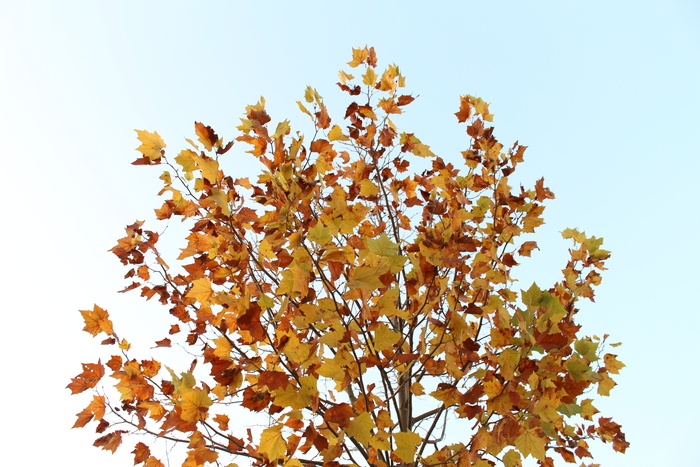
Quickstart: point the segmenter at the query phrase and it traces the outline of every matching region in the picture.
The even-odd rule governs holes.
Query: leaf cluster
[[[530,455],[542,466],[552,466],[554,453],[570,463],[590,457],[588,441],[599,438],[623,453],[628,444],[617,423],[598,415],[589,391],[607,396],[622,365],[613,354],[602,354],[603,339],[582,337],[576,320],[578,300],[592,299],[609,252],[600,249],[602,240],[568,228],[562,234],[574,242],[561,280],[545,290],[534,284],[526,290],[517,290],[511,271],[537,248],[536,242],[522,239],[543,223],[544,202],[555,197],[540,178],[531,189],[510,187],[509,178],[523,159],[526,147],[516,143],[507,149],[495,138],[487,102],[470,95],[461,96],[456,118],[466,126],[467,144],[458,167],[433,153],[414,133],[401,132],[391,120],[414,100],[397,65],[379,70],[373,48],[354,49],[349,72],[340,71],[338,86],[351,100],[337,124],[316,90],[308,87],[298,108],[310,118],[315,132],[310,140],[292,130],[289,120],[272,125],[263,100],[246,108],[236,137],[227,142],[208,126],[195,122],[196,140],[171,159],[158,132],[137,131],[141,156],[134,164],[163,167],[162,205],[154,211],[161,221],[183,220],[189,230],[174,270],[156,249],[161,235],[135,221],[111,251],[129,268],[127,289],[164,304],[174,321],[169,335],[154,345],[167,348],[177,338],[196,358],[188,370],[177,373],[156,360],[133,358],[128,341],[118,337],[107,312],[98,306],[82,312],[87,333],[107,336],[103,342],[120,350],[105,363],[86,364],[69,386],[74,394],[92,388],[97,395],[79,415],[75,427],[97,420],[98,446],[115,451],[126,433],[145,433],[187,445],[186,467],[245,457],[254,465],[517,466]],[[263,167],[256,181],[226,175],[223,167],[233,145],[243,145]],[[153,467],[163,465],[141,441],[134,448],[135,463]],[[230,419],[241,411],[264,416],[264,424],[252,430]],[[98,384],[107,374],[116,382],[114,395]],[[415,156],[429,163],[420,174],[410,169]]]

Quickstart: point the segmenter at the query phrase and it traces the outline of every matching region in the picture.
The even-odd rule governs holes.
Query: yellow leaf
[[[165,413],[165,409],[159,402],[153,401],[143,401],[138,404],[138,407],[147,409],[149,412],[149,417],[155,420],[160,420]]]
[[[186,176],[191,176],[191,174],[196,168],[195,157],[198,157],[196,153],[189,149],[184,149],[175,157],[175,161],[182,167],[184,172]]]
[[[262,431],[259,448],[261,453],[265,455],[269,461],[273,462],[283,457],[287,449],[287,444],[281,433],[283,426],[281,423],[270,427]]]
[[[212,195],[208,199],[212,201],[222,209],[222,213],[226,216],[230,216],[231,212],[228,201],[227,192],[223,190],[219,189],[212,189]]]
[[[395,79],[399,74],[398,68],[394,65],[389,65],[383,74],[380,82],[382,91],[388,91],[395,92],[397,85]]]
[[[363,76],[363,83],[369,86],[373,86],[376,82],[377,78],[377,75],[373,68],[368,68],[366,72]]]
[[[371,181],[367,179],[365,179],[360,182],[360,192],[361,196],[376,196],[379,192],[379,187]]]
[[[619,370],[626,366],[625,364],[617,360],[616,355],[612,354],[606,354],[604,357],[605,366],[611,374],[619,374]]]
[[[488,398],[493,398],[500,394],[503,388],[502,383],[496,379],[492,379],[494,380],[484,382],[484,392],[490,397]]]
[[[307,86],[305,92],[305,98],[306,102],[311,103],[315,100],[319,100],[320,96],[317,91],[313,88],[309,86]]]
[[[379,279],[378,274],[378,268],[367,266],[359,266],[352,269],[350,275],[351,277],[347,284],[350,289],[362,288],[370,290],[374,290],[385,286],[383,284]]]
[[[370,440],[372,436],[371,430],[373,430],[376,426],[368,412],[362,412],[350,422],[345,431],[347,435],[352,437],[366,447],[370,447]]]
[[[500,372],[506,381],[511,381],[514,377],[514,370],[518,365],[520,361],[520,353],[518,350],[511,348],[506,348],[497,358],[498,362],[502,368]]]
[[[218,177],[219,165],[218,161],[211,159],[207,160],[199,156],[196,155],[192,158],[195,160],[197,167],[202,173],[202,177],[206,179],[213,184],[217,182]]]
[[[408,463],[414,462],[415,455],[417,448],[417,446],[421,444],[422,440],[421,436],[419,434],[412,432],[400,432],[392,435],[396,445],[396,449],[392,452],[401,462]]]
[[[260,242],[258,248],[259,253],[261,258],[270,259],[275,259],[276,256],[269,241],[264,237]]]
[[[383,431],[379,431],[374,435],[372,436],[371,441],[371,446],[377,449],[386,451],[391,449],[391,444],[388,439],[389,438],[389,434]]]
[[[306,114],[310,116],[311,116],[311,114],[301,102],[302,101],[297,101],[298,106],[301,111]]]
[[[598,383],[598,387],[597,391],[599,395],[609,396],[612,388],[616,386],[615,381],[606,374],[604,374],[602,379]]]
[[[197,389],[185,392],[182,396],[181,407],[182,409],[181,418],[185,421],[193,423],[207,418],[207,410],[213,403],[213,402],[205,391],[200,389]]]
[[[302,387],[298,388],[293,385],[288,385],[284,388],[279,388],[272,392],[275,394],[274,404],[284,407],[289,407],[293,409],[302,409],[308,407],[311,403],[313,399],[318,394],[317,383],[317,379],[312,376],[303,376],[298,379]]]
[[[374,347],[377,352],[390,349],[401,339],[401,334],[391,329],[387,325],[380,323],[374,331]]]
[[[341,129],[338,125],[334,125],[331,129],[328,134],[328,139],[331,141],[341,140],[342,141],[348,141],[349,139],[348,137],[343,134]]]
[[[419,157],[427,157],[434,158],[437,156],[431,151],[430,146],[427,145],[422,143],[418,143],[415,147],[412,152],[415,155]]]
[[[368,48],[367,47],[363,48],[352,48],[352,55],[353,57],[351,61],[346,64],[354,68],[362,64],[364,60],[368,58],[369,52]]]
[[[502,460],[505,467],[519,467],[522,465],[521,458],[520,454],[515,450],[511,449],[503,456]]]
[[[156,160],[163,156],[161,151],[166,147],[166,144],[157,132],[153,132],[153,133],[141,130],[135,130],[137,133],[137,138],[142,144],[136,149],[151,160]]]
[[[545,438],[539,436],[534,430],[528,429],[519,436],[515,441],[515,446],[523,455],[527,456],[531,455],[544,463],[545,460],[545,445],[547,441]]]
[[[354,79],[354,76],[347,73],[343,71],[339,71],[339,77],[341,84],[345,85],[348,82],[346,81],[350,81]]]
[[[317,222],[317,224],[313,227],[308,230],[308,239],[313,242],[317,243],[319,245],[324,246],[328,244],[333,238],[330,234],[329,229],[321,222]]]
[[[186,297],[196,300],[204,306],[207,306],[211,304],[213,300],[214,293],[212,289],[210,279],[206,278],[202,278],[194,280],[192,288],[187,292]]]
[[[232,360],[231,353],[232,348],[229,340],[226,337],[222,336],[214,339],[213,343],[215,344],[214,355],[223,360]]]
[[[284,120],[277,125],[275,133],[272,136],[273,139],[283,136],[284,136],[289,133],[290,127],[290,121],[288,120]]]
[[[283,349],[283,353],[292,361],[302,364],[302,368],[304,367],[304,363],[307,361],[312,350],[312,347],[309,343],[301,342],[295,333],[284,333],[289,337]]]
[[[347,372],[346,368],[354,363],[354,359],[352,355],[345,346],[342,346],[332,358],[324,357],[324,363],[318,368],[317,372],[319,375],[331,378],[337,383],[336,390],[341,390],[345,388],[342,386],[345,382]]]
[[[419,396],[425,394],[425,390],[423,386],[418,382],[414,382],[410,387],[410,389],[411,393],[417,396]]]

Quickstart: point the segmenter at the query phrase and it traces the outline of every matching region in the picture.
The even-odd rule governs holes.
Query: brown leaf
[[[330,408],[326,411],[324,415],[324,419],[328,422],[337,424],[342,428],[347,427],[354,416],[354,412],[348,403],[340,403]]]
[[[108,434],[97,439],[93,444],[94,446],[99,447],[103,449],[115,452],[117,448],[121,445],[122,441],[122,434],[127,432],[123,430],[118,430]]]

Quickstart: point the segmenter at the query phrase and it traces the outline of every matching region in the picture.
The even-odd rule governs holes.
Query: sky
[[[65,387],[80,370],[80,363],[95,361],[102,350],[85,331],[79,312],[97,303],[110,311],[116,326],[129,335],[136,320],[157,326],[158,306],[117,291],[125,287],[121,263],[108,251],[133,220],[151,218],[160,184],[155,171],[129,165],[137,156],[136,129],[159,132],[173,152],[184,147],[184,138],[194,137],[193,121],[205,122],[224,137],[233,135],[245,107],[265,96],[273,121],[305,122],[296,105],[308,84],[318,89],[333,113],[338,72],[350,60],[352,47],[373,45],[382,64],[396,63],[407,78],[407,90],[418,97],[400,123],[445,159],[458,164],[467,139],[453,114],[463,93],[489,101],[497,138],[507,146],[516,140],[529,147],[519,178],[526,185],[543,176],[557,198],[548,204],[544,225],[535,238],[542,248],[522,269],[521,276],[547,286],[558,279],[568,245],[558,233],[570,226],[605,239],[604,247],[613,252],[594,303],[583,306],[578,318],[585,334],[610,334],[610,341],[624,343],[614,351],[626,365],[610,398],[598,398],[596,407],[622,424],[631,445],[626,455],[615,454],[609,445],[594,445],[592,451],[602,466],[697,466],[700,461],[697,424],[699,307],[697,277],[699,218],[700,48],[700,3],[691,0],[441,1],[204,1],[49,1],[15,2],[0,0],[0,140],[4,178],[0,190],[4,213],[0,235],[3,247],[0,280],[4,311],[0,339],[2,355],[3,457],[7,465],[133,466],[128,450],[114,454],[90,446],[96,436],[91,429],[71,429],[76,415],[90,400],[89,395],[71,396]],[[246,176],[257,168],[240,163],[233,168]]]

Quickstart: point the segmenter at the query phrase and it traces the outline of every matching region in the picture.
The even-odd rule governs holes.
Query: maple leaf
[[[522,256],[527,256],[527,257],[531,256],[531,252],[535,249],[539,249],[536,242],[534,241],[527,241],[522,244],[518,250],[518,254]]]
[[[363,289],[374,290],[385,286],[379,278],[379,274],[380,268],[369,266],[360,266],[352,269],[348,283],[348,287],[353,289],[358,288],[365,288]]]
[[[187,391],[182,394],[182,400],[181,402],[182,412],[181,416],[183,420],[190,422],[194,422],[207,419],[207,409],[213,404],[213,402],[205,391],[196,388],[195,390]]]
[[[344,141],[348,141],[349,139],[348,137],[343,134],[341,129],[338,125],[334,125],[330,131],[329,130],[328,137],[329,141],[338,141],[336,140]]]
[[[417,447],[421,444],[422,440],[421,436],[419,434],[412,432],[401,432],[395,433],[392,436],[397,447],[392,452],[392,456],[395,456],[400,462],[409,463],[414,462]]]
[[[144,467],[165,467],[165,465],[160,461],[154,457],[150,455],[146,460],[144,464]]]
[[[90,410],[84,409],[86,410],[84,410],[77,414],[77,419],[72,428],[76,428],[85,426],[87,423],[91,421],[94,415],[93,414]]]
[[[617,356],[613,354],[605,354],[604,359],[605,367],[609,372],[614,374],[618,374],[620,369],[624,368],[627,365],[617,360]]]
[[[211,151],[214,145],[216,145],[219,138],[211,127],[205,125],[199,122],[195,122],[195,131],[198,136],[198,140],[204,145],[207,151]]]
[[[350,436],[354,438],[364,446],[369,448],[372,435],[372,431],[376,426],[369,412],[362,412],[351,420],[347,426],[346,433]]]
[[[331,422],[336,424],[343,428],[348,426],[351,420],[354,416],[354,412],[348,403],[341,403],[330,408],[324,413],[324,418],[327,422]]]
[[[502,460],[505,467],[520,467],[522,464],[521,457],[518,451],[511,449],[503,455]]]
[[[279,424],[267,428],[262,431],[260,439],[260,451],[270,461],[275,461],[283,457],[287,449],[287,444],[281,432],[283,425]]]
[[[72,378],[72,382],[67,387],[72,390],[72,394],[76,394],[96,386],[96,385],[104,375],[104,368],[99,362],[96,364],[83,364],[83,372],[75,378]]]
[[[185,296],[192,299],[197,301],[204,306],[210,305],[213,301],[214,296],[214,292],[212,289],[211,281],[207,278],[201,278],[195,280],[192,282],[193,286],[187,293]]]
[[[83,330],[95,336],[101,332],[103,332],[108,335],[112,335],[114,333],[112,324],[107,311],[94,304],[93,310],[81,310],[80,312],[85,322],[85,326]]]
[[[524,455],[527,456],[531,455],[539,460],[544,462],[545,456],[545,445],[547,440],[538,434],[536,430],[530,429],[526,429],[521,435],[516,438],[515,443],[516,448]]]
[[[135,449],[131,452],[134,454],[134,465],[145,462],[151,456],[149,447],[142,442],[140,442],[135,445]]]
[[[95,419],[99,420],[103,418],[105,414],[106,408],[106,404],[104,396],[98,395],[94,395],[92,401],[86,409],[94,415]]]
[[[160,159],[162,157],[164,148],[166,148],[166,144],[157,132],[149,132],[141,130],[134,130],[137,132],[137,136],[141,144],[136,150],[140,152],[150,160],[153,161]]]
[[[94,446],[99,447],[105,450],[115,452],[117,448],[121,445],[122,441],[122,434],[127,432],[123,430],[118,430],[108,434],[97,439],[93,444]]]

